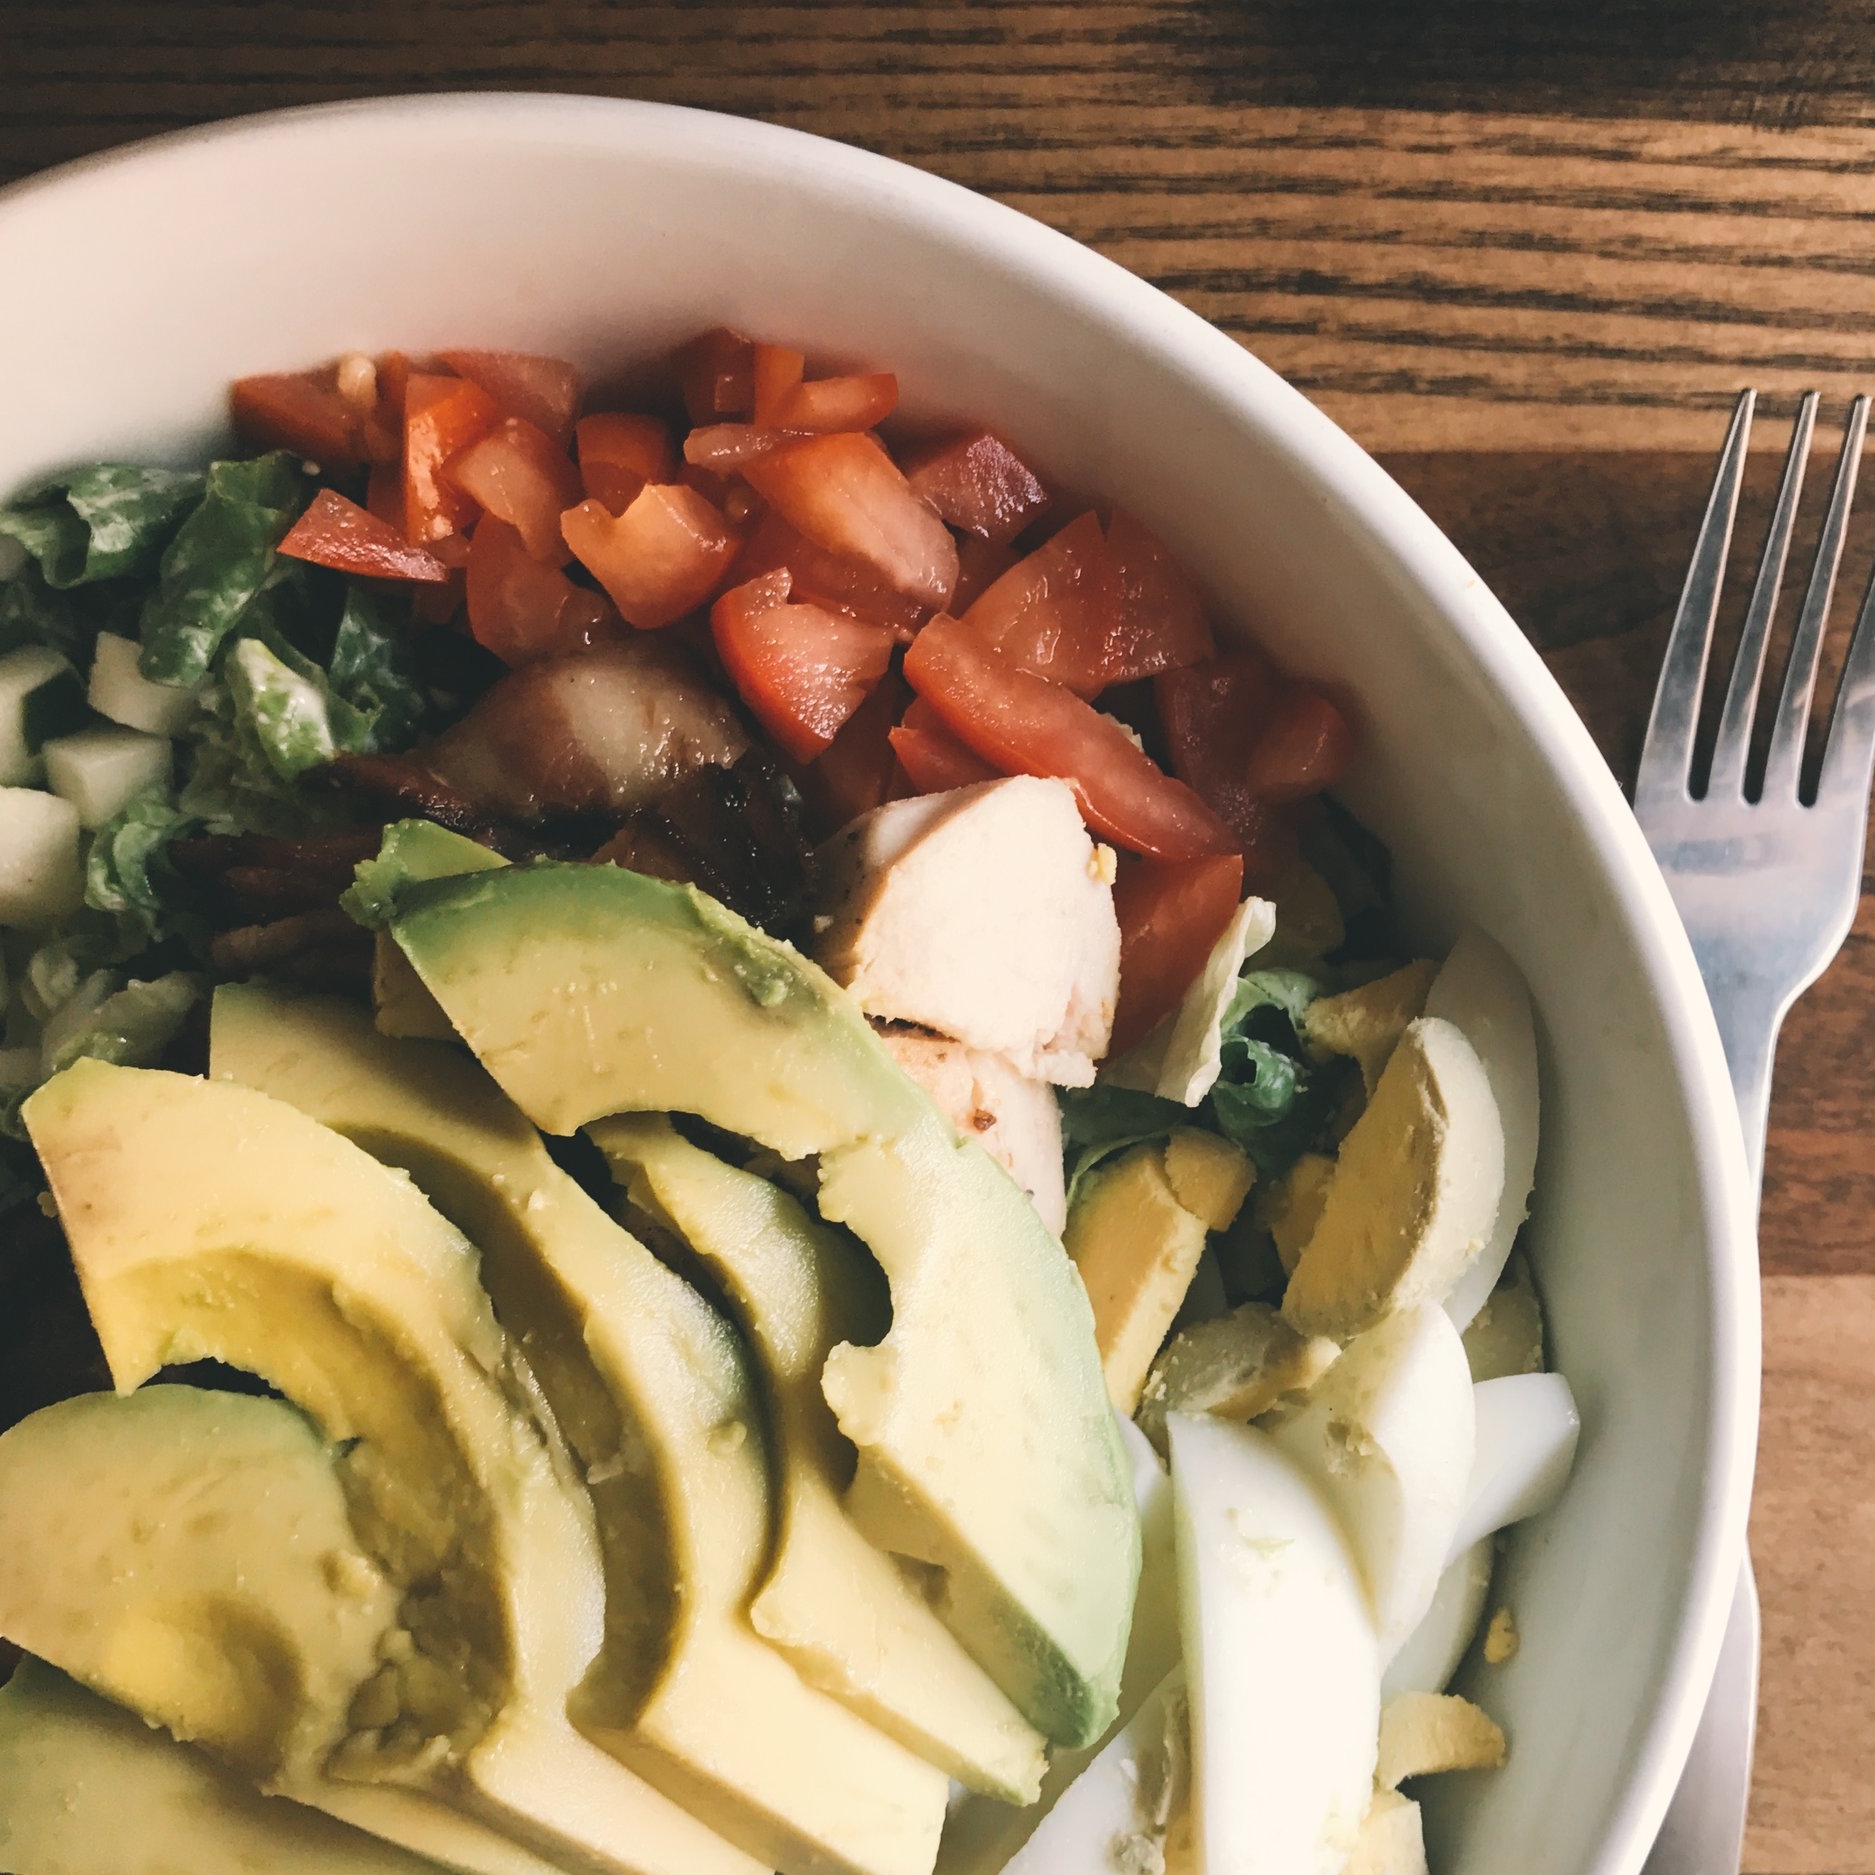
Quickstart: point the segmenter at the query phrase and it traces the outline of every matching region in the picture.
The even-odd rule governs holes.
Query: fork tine
[[[1642,748],[1634,795],[1637,810],[1646,799],[1685,793],[1713,626],[1741,483],[1756,392],[1747,389],[1738,400],[1674,620]]]
[[[1797,795],[1818,667],[1846,536],[1847,520],[1854,496],[1869,412],[1869,397],[1857,396],[1849,412],[1830,501],[1816,557],[1794,635],[1772,735],[1761,798],[1769,803],[1793,800]]]
[[[1706,795],[1712,798],[1742,797],[1751,736],[1770,632],[1785,572],[1814,425],[1819,396],[1813,390],[1801,398],[1774,510],[1730,674],[1713,751]]]
[[[1847,653],[1832,715],[1817,791],[1817,805],[1837,808],[1848,806],[1867,811],[1871,780],[1875,773],[1875,581],[1873,577]]]

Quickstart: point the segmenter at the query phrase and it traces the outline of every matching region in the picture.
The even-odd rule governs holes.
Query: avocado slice
[[[396,1591],[357,1543],[333,1451],[290,1404],[166,1384],[128,1395],[83,1395],[42,1410],[0,1435],[0,1632],[136,1713],[142,1722],[195,1742],[252,1779],[467,1875],[556,1875],[552,1864],[416,1789],[330,1779],[324,1765],[347,1731],[349,1709],[385,1658],[403,1650]]]
[[[946,1778],[809,1686],[751,1630],[743,1612],[769,1552],[774,1518],[765,1427],[740,1340],[719,1314],[606,1213],[553,1160],[536,1130],[473,1061],[453,1049],[385,1038],[354,1008],[244,985],[217,991],[211,1029],[212,1072],[291,1103],[410,1176],[440,1211],[482,1247],[482,1276],[508,1333],[528,1351],[535,1375],[590,1485],[606,1567],[606,1645],[571,1706],[582,1728],[768,1867],[874,1875],[922,1875],[934,1859],[946,1794]]]
[[[340,1779],[416,1786],[460,1805],[566,1867],[608,1875],[752,1875],[753,1864],[576,1732],[565,1717],[567,1699],[601,1642],[603,1586],[588,1502],[569,1482],[557,1440],[528,1410],[530,1377],[502,1336],[476,1277],[476,1254],[405,1179],[287,1105],[229,1084],[84,1060],[42,1085],[21,1110],[58,1204],[82,1287],[116,1386],[128,1392],[166,1365],[211,1357],[258,1374],[305,1411],[328,1440],[349,1446],[338,1468],[361,1544],[401,1593],[400,1620],[409,1637],[351,1703],[349,1730],[329,1766]]]
[[[160,1385],[130,1396],[82,1395],[41,1410],[0,1435],[0,1632],[187,1741],[199,1740],[255,1783],[289,1786],[317,1777],[346,1734],[350,1701],[378,1669],[382,1644],[398,1623],[398,1592],[359,1546],[329,1450],[305,1418],[282,1401]]]
[[[436,1866],[297,1804],[258,1793],[233,1774],[31,1658],[0,1691],[0,1866],[39,1875],[316,1875],[435,1875]]]
[[[894,1326],[877,1349],[843,1345],[828,1360],[822,1383],[844,1434],[860,1449],[848,1512],[871,1541],[943,1571],[936,1606],[945,1623],[1029,1720],[1054,1742],[1076,1746],[1097,1737],[1113,1719],[1140,1552],[1136,1517],[1095,1351],[1088,1303],[1061,1249],[1007,1175],[957,1134],[892,1060],[855,1005],[816,967],[694,890],[617,868],[545,862],[395,887],[391,933],[458,1032],[535,1123],[560,1134],[616,1112],[687,1111],[795,1160],[818,1154],[822,1215],[851,1228],[874,1252],[890,1283]]]
[[[769,1395],[779,1465],[779,1521],[773,1559],[749,1610],[754,1628],[782,1650],[805,1678],[971,1788],[1021,1804],[1036,1799],[1044,1766],[1044,1742],[941,1624],[904,1571],[862,1537],[840,1506],[840,1493],[853,1471],[854,1450],[840,1434],[819,1384],[825,1361],[839,1342],[877,1343],[890,1323],[889,1301],[878,1269],[854,1243],[814,1220],[794,1198],[759,1176],[732,1167],[685,1140],[660,1116],[622,1116],[596,1122],[587,1130],[636,1206],[677,1237],[707,1267],[748,1339]]]

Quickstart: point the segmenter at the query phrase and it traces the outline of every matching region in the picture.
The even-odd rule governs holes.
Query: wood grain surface
[[[1769,394],[1742,540],[1753,552],[1795,393],[1821,388],[1827,425],[1855,390],[1875,386],[1875,34],[1851,0],[1622,0],[1523,8],[1479,0],[1087,0],[1087,4],[613,5],[560,0],[328,5],[0,1],[0,181],[119,142],[227,114],[385,91],[513,86],[627,95],[747,113],[876,148],[993,194],[1090,243],[1196,308],[1298,384],[1379,456],[1465,550],[1547,658],[1619,774],[1631,771],[1664,634],[1728,409],[1745,382]],[[1787,1026],[1773,1106],[1764,1218],[1767,1360],[1762,1476],[1754,1534],[1767,1620],[1763,1729],[1747,1867],[1764,1875],[1875,1875],[1875,1008],[1875,901],[1867,896],[1848,948]],[[1875,559],[1873,503],[1839,601],[1845,628]]]

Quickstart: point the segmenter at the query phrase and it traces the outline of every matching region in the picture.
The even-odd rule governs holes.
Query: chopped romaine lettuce
[[[190,508],[203,497],[203,475],[126,464],[102,464],[38,483],[0,510],[0,532],[19,542],[37,563],[45,583],[59,589],[148,573],[153,568]]]
[[[81,981],[71,998],[47,1020],[42,1036],[40,1070],[46,1079],[83,1057],[136,1066],[152,1065],[177,1035],[188,1012],[204,993],[204,979],[190,972],[172,971],[151,980],[123,980],[117,973],[100,971]]]
[[[208,674],[224,641],[257,612],[268,623],[278,623],[279,601],[304,585],[303,563],[282,560],[274,550],[306,502],[311,486],[297,458],[284,451],[249,459],[214,463],[207,472],[205,492],[162,556],[156,583],[143,609],[141,670],[151,680],[191,686]]]
[[[349,586],[327,666],[332,690],[367,721],[370,749],[395,749],[407,745],[421,727],[428,703],[417,674],[410,633],[389,619],[382,604],[360,587]]]
[[[86,863],[86,905],[113,917],[126,945],[144,946],[191,929],[190,892],[167,858],[170,841],[199,827],[199,819],[173,804],[162,790],[151,790],[137,797],[95,833]]]

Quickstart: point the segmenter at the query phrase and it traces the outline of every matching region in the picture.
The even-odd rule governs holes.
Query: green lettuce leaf
[[[122,581],[64,590],[51,587],[35,562],[28,560],[16,575],[0,584],[0,655],[26,645],[45,645],[62,653],[78,670],[87,670],[99,631],[108,630],[135,637],[140,600],[135,587]]]
[[[47,1079],[82,1057],[126,1065],[151,1066],[175,1038],[190,1010],[206,992],[205,979],[191,972],[172,971],[150,980],[122,979],[114,973],[101,971],[86,979],[46,1023],[41,1042],[41,1074]]]
[[[388,618],[381,602],[358,586],[349,586],[327,667],[331,688],[368,724],[369,750],[395,750],[408,746],[422,725],[427,709],[426,693],[419,680],[411,632]]]
[[[203,475],[126,464],[103,464],[40,482],[0,510],[0,533],[18,541],[37,563],[44,580],[56,589],[145,574],[153,567],[190,509],[203,497]]]
[[[283,612],[302,605],[307,573],[302,562],[283,560],[274,550],[304,505],[311,488],[297,457],[286,451],[212,464],[207,473],[205,493],[163,555],[156,582],[143,607],[141,670],[152,680],[187,686],[207,676],[224,641],[241,626],[259,622],[281,626]]]
[[[200,819],[173,804],[162,789],[151,789],[139,795],[96,833],[87,857],[85,898],[88,907],[113,917],[125,944],[141,947],[196,930],[191,889],[168,860],[169,842],[199,829]]]

